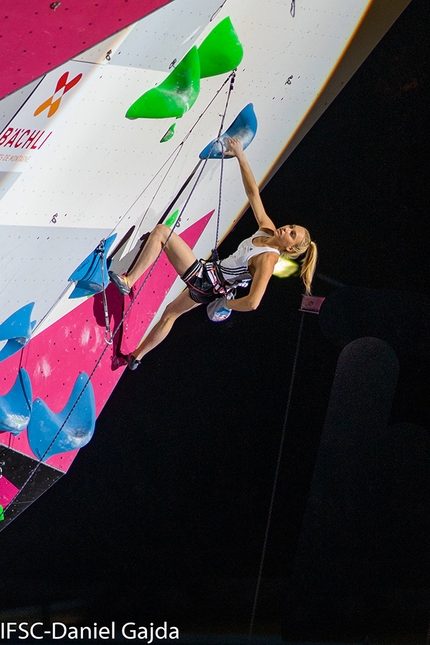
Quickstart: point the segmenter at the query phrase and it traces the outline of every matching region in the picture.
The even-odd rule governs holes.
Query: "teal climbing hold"
[[[203,150],[199,156],[202,159],[210,158],[213,159],[221,159],[227,148],[226,139],[231,138],[237,138],[242,142],[243,150],[247,148],[254,138],[257,130],[258,125],[252,102],[242,110],[227,130],[217,139],[212,140]],[[225,156],[226,159],[232,158],[229,156]]]
[[[53,455],[78,449],[86,445],[92,438],[95,426],[96,414],[94,393],[92,385],[87,374],[81,373],[76,381],[69,399],[63,410],[56,415],[41,398],[35,399],[28,428],[28,439],[31,449],[36,457],[44,462]]]
[[[240,63],[243,57],[243,47],[234,28],[230,17],[226,17],[212,30],[202,43],[198,49],[198,53],[200,60],[200,78],[218,75],[235,69]]]
[[[72,299],[92,295],[100,292],[108,286],[109,282],[108,270],[112,261],[107,261],[107,255],[109,250],[117,236],[116,232],[107,239],[102,241],[99,245],[75,270],[69,278],[69,282],[76,281],[75,288],[68,298]]]
[[[180,117],[191,108],[198,96],[200,89],[200,63],[197,48],[193,47],[176,67],[160,85],[147,91],[136,101],[130,107],[125,114],[128,119],[144,118],[159,118]]]
[[[35,303],[33,302],[24,306],[15,312],[0,325],[0,340],[8,340],[0,352],[0,362],[11,356],[22,349],[30,339],[32,331],[37,321],[31,321],[31,315]]]
[[[6,395],[0,396],[0,431],[9,432],[16,436],[20,434],[28,425],[30,419],[32,408],[32,390],[30,378],[26,370],[21,368],[16,379],[14,384],[11,389]]]

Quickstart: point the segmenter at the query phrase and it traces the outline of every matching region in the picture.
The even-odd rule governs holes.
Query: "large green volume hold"
[[[239,65],[243,57],[243,48],[231,21],[230,17],[226,17],[213,29],[199,47],[198,52],[200,60],[200,74],[201,78],[217,75],[233,70]]]
[[[200,91],[200,63],[197,48],[193,47],[178,65],[160,85],[147,91],[129,107],[125,117],[132,119],[139,118],[161,118],[180,117],[192,107]]]

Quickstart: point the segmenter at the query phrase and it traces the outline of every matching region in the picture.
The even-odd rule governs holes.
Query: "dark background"
[[[300,324],[301,286],[298,279],[272,280],[261,307],[251,315],[234,314],[221,326],[209,323],[202,308],[182,317],[165,343],[145,359],[137,373],[126,373],[100,416],[93,441],[80,452],[69,473],[0,535],[0,614],[3,621],[12,609],[23,608],[23,616],[42,614],[53,620],[66,611],[72,624],[129,620],[142,624],[166,620],[184,632],[248,632]],[[292,221],[308,226],[321,254],[313,294],[327,297],[339,284],[383,290],[392,289],[428,295],[428,208],[429,4],[424,0],[414,0],[262,193],[266,209],[278,226]],[[315,315],[305,315],[255,622],[256,631],[279,634],[288,619],[285,601],[291,574],[340,347],[324,338]],[[374,608],[370,638],[425,643],[430,614],[429,550],[430,522],[427,438],[411,452],[410,443],[398,441],[398,460],[405,464],[397,482],[404,495],[394,522],[378,526],[378,545],[388,544],[381,561],[382,577],[397,592],[391,608]],[[429,355],[425,352],[401,355],[399,380],[389,423],[410,422],[422,428],[426,438],[429,430]],[[248,211],[220,249],[224,257],[256,228]],[[351,629],[335,621],[327,639],[366,638],[366,611]],[[317,625],[328,607],[317,607],[313,629],[293,632],[296,638],[323,638]],[[379,481],[381,505],[393,505],[393,489]],[[422,493],[417,513],[413,502],[418,483]],[[392,618],[403,607],[401,628]],[[357,552],[357,576],[364,555]],[[352,567],[347,578],[353,585],[355,573]],[[360,506],[360,498],[351,497],[351,505]]]

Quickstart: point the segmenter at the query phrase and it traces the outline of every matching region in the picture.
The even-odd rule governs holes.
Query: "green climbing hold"
[[[172,138],[173,137],[176,124],[177,123],[173,123],[163,136],[160,141],[160,143],[166,142]]]
[[[199,47],[198,52],[200,60],[200,78],[218,75],[235,69],[240,63],[243,57],[243,48],[231,21],[230,17],[226,17],[213,29]]]
[[[132,119],[139,118],[161,118],[180,117],[192,107],[200,91],[200,64],[197,48],[193,47],[178,65],[160,85],[147,91],[129,107],[125,117]]]
[[[169,228],[173,228],[174,223],[175,224],[177,217],[179,213],[179,209],[178,209],[168,217],[165,222],[165,225],[169,227]]]

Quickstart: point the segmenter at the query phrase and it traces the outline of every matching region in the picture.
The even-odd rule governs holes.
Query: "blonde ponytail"
[[[294,251],[283,251],[280,256],[290,259],[296,259],[304,253],[306,254],[301,262],[300,276],[305,286],[305,291],[306,295],[310,295],[311,291],[311,284],[316,268],[318,254],[315,242],[311,241],[309,230],[305,229],[305,234],[303,240],[294,247]]]
[[[315,272],[317,261],[317,247],[315,242],[311,241],[307,250],[304,258],[301,264],[300,276],[305,286],[305,291],[306,295],[310,295],[311,291],[311,286],[313,277]]]

